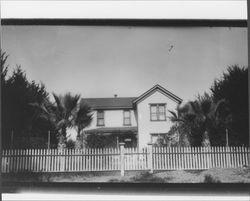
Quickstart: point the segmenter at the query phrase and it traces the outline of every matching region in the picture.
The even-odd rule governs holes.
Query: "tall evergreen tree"
[[[38,137],[47,138],[47,134],[48,130],[53,129],[50,123],[39,118],[39,113],[40,111],[33,107],[32,103],[36,102],[40,104],[46,100],[48,101],[48,93],[45,88],[44,84],[38,84],[34,81],[28,81],[26,74],[18,65],[14,70],[12,74],[8,78],[7,75],[8,69],[6,65],[7,58],[6,54],[1,52],[1,66],[2,72],[1,76],[2,86],[2,130],[2,144],[4,148],[10,147],[11,143],[14,143],[15,147],[25,148],[30,147],[37,145],[41,145],[41,142],[38,143],[33,140],[32,141],[32,137]],[[52,138],[52,143],[54,140]]]
[[[215,80],[215,81],[211,88],[213,100],[216,101],[221,99],[225,99],[227,106],[227,111],[221,111],[227,113],[232,113],[226,124],[222,126],[220,132],[217,133],[218,136],[222,135],[225,139],[225,129],[228,129],[229,145],[248,145],[249,139],[249,113],[248,90],[248,68],[244,67],[240,67],[236,65],[228,66],[227,70],[220,79]]]

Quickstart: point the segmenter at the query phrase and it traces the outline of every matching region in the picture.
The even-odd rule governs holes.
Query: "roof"
[[[137,103],[143,100],[149,96],[156,91],[158,91],[162,93],[174,101],[178,103],[181,103],[182,101],[182,99],[172,93],[161,86],[157,84],[150,89],[137,98],[135,99],[134,99],[133,103]]]
[[[85,102],[93,108],[91,109],[132,109],[133,107],[133,100],[134,100],[138,97],[113,97],[111,98],[89,98],[81,99]]]
[[[87,98],[81,99],[85,102],[93,109],[95,110],[102,109],[133,109],[134,104],[135,104],[143,100],[149,96],[155,91],[159,91],[174,101],[178,103],[182,103],[182,99],[172,93],[161,86],[157,84],[158,85],[156,85],[138,97],[122,97],[102,98]]]
[[[88,134],[99,134],[110,133],[115,134],[113,133],[118,134],[137,134],[137,129],[138,131],[137,127],[100,127],[102,128],[98,128],[87,130],[85,130],[85,133]]]

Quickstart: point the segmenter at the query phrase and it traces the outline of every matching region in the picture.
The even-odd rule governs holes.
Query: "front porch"
[[[125,147],[137,147],[137,127],[102,127],[104,128],[100,128],[92,129],[84,131],[86,138],[87,146],[90,148],[97,148],[108,147],[117,148],[119,147],[119,143],[123,142],[125,143]]]

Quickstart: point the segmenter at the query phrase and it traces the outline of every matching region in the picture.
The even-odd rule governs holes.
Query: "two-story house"
[[[160,85],[156,85],[138,97],[117,97],[117,96],[110,98],[87,98],[83,100],[93,108],[93,119],[91,125],[83,131],[87,134],[114,135],[117,137],[117,143],[124,142],[134,146],[135,145],[141,148],[145,146],[150,142],[155,143],[160,136],[166,134],[169,130],[172,124],[168,117],[171,115],[169,110],[175,110],[178,104],[182,103],[182,99],[178,97],[161,86]]]

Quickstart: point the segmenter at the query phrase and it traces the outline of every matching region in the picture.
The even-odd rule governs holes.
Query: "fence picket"
[[[16,172],[16,150],[14,148],[14,150],[13,153],[14,151],[13,158],[13,172]]]
[[[196,169],[197,165],[197,161],[196,158],[197,160],[196,156],[195,147],[190,147],[192,155],[191,153],[189,157],[192,159],[188,161],[191,161],[189,162],[191,165],[191,167],[190,165],[191,169]]]
[[[169,165],[168,163],[169,170],[172,170],[173,169],[172,160],[172,153],[171,155],[172,151],[172,147],[168,147],[167,149],[168,155],[168,161]]]
[[[44,168],[46,160],[45,162],[45,149],[43,149],[41,150],[42,158],[41,167],[41,171],[44,172]]]
[[[229,153],[230,161],[230,167],[233,168],[234,166],[234,157],[233,153],[234,155],[233,151],[233,147],[229,147],[229,151],[230,155]]]
[[[2,151],[2,165],[1,169],[3,173],[14,172],[32,171],[33,172],[53,172],[92,171],[112,171],[120,169],[120,150],[116,148],[97,148],[93,149],[87,148],[82,149],[67,149],[63,150],[55,149],[7,149]],[[158,147],[154,146],[152,149],[152,161],[153,169],[158,170],[197,169],[219,168],[242,167],[245,165],[249,165],[249,148],[244,146],[232,147],[223,147],[219,146],[215,147]],[[134,147],[132,148],[125,148],[125,165],[124,163],[125,170],[145,170],[149,168],[148,148],[139,149],[139,148]]]
[[[5,150],[6,164],[5,168],[5,172],[8,173],[10,172],[10,150]],[[2,167],[3,169],[3,166]]]
[[[216,158],[217,147],[213,147],[213,156],[214,168],[218,167],[217,166],[217,156]]]
[[[191,169],[188,163],[188,157],[191,153],[190,147],[181,147],[181,148],[183,152],[184,164],[183,163],[184,169]]]
[[[34,165],[34,172],[37,172],[37,168],[38,164],[37,161],[38,155],[37,157],[38,153],[38,150],[36,149],[34,149],[34,163],[33,161]]]
[[[240,167],[244,166],[243,165],[242,156],[242,146],[240,146],[239,149],[239,155],[240,163]]]
[[[51,149],[50,152],[50,171],[52,172],[56,171],[54,169],[54,156],[55,152],[54,154],[54,149]]]
[[[157,155],[156,149],[157,148],[153,146],[153,150],[152,148],[153,152],[153,169],[157,169],[157,158],[156,153]]]
[[[40,166],[42,162],[41,159],[41,149],[38,149],[37,152],[37,171],[40,172],[41,170]]]
[[[166,152],[166,146],[164,147],[162,147],[163,157],[163,169],[166,169],[166,155],[167,157]]]
[[[40,149],[40,157],[39,170],[41,173],[43,171],[43,167],[44,163],[43,158],[44,158],[43,149]]]
[[[247,161],[247,157],[246,159],[247,154],[246,147],[243,147],[243,165],[247,165],[248,164]]]
[[[236,157],[237,161],[236,159],[237,163],[237,167],[240,167],[239,152],[239,147],[237,145],[236,150]]]
[[[219,146],[219,155],[220,163],[219,167],[223,167],[223,160],[222,153],[221,146]]]
[[[7,166],[5,163],[8,161],[6,161],[5,150],[2,150],[1,155],[2,153],[1,162],[2,166],[1,167],[1,172],[4,173],[6,172],[5,169]]]
[[[249,158],[250,154],[250,147],[247,148],[246,146],[247,152],[246,151],[247,163],[248,167],[250,164],[250,156]]]
[[[238,161],[237,152],[237,147],[234,147],[235,159],[235,166],[237,169],[238,165]]]

